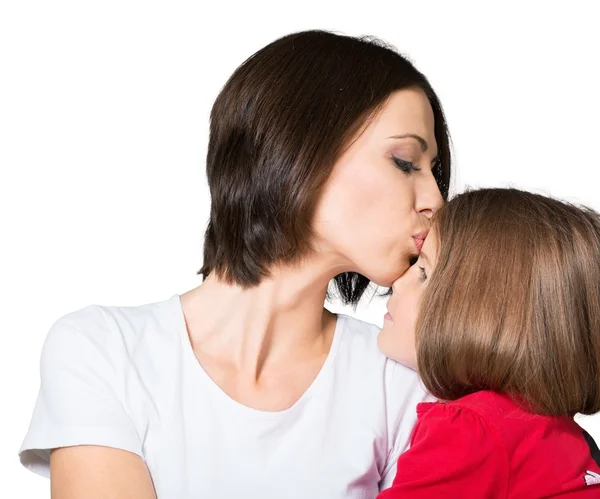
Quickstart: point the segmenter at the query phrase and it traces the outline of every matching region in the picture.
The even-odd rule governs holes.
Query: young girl
[[[394,485],[380,494],[378,499],[411,498],[559,498],[600,497],[600,453],[592,438],[572,420],[576,413],[592,414],[600,410],[600,217],[597,213],[538,195],[511,189],[486,189],[460,194],[439,211],[416,264],[395,282],[379,344],[385,355],[418,370],[427,389],[440,401],[420,404],[410,449],[399,458]]]

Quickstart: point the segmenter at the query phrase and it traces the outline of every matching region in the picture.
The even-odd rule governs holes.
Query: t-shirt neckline
[[[171,300],[176,310],[178,322],[177,328],[179,333],[185,360],[197,377],[213,391],[220,400],[231,408],[255,416],[272,419],[281,418],[295,411],[306,402],[324,381],[333,366],[341,340],[345,315],[337,315],[332,342],[329,353],[317,375],[305,391],[291,407],[280,411],[264,411],[247,406],[230,397],[207,373],[195,355],[188,332],[180,296],[175,294]]]

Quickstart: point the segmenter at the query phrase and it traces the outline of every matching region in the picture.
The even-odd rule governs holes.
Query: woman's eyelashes
[[[416,166],[415,164],[409,161],[404,160],[393,155],[391,157],[395,165],[402,171],[407,174],[417,171],[421,171],[421,168]]]
[[[427,275],[425,268],[421,267],[418,267],[420,272],[420,277],[422,282],[426,281],[428,276]]]

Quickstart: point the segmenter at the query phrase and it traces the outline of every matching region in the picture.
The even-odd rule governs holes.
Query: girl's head
[[[357,302],[370,279],[387,286],[406,270],[420,243],[419,234],[429,227],[429,217],[447,194],[450,177],[450,154],[448,133],[441,106],[428,81],[407,59],[375,39],[349,37],[321,31],[306,31],[286,36],[259,50],[235,71],[218,96],[212,110],[206,172],[212,197],[210,221],[205,237],[203,275],[213,272],[220,278],[245,287],[258,284],[279,264],[293,264],[313,254],[340,275],[335,279],[344,301]]]
[[[401,362],[416,366],[428,390],[439,399],[453,400],[482,389],[512,393],[522,398],[537,412],[553,415],[591,414],[600,410],[600,218],[597,213],[542,196],[512,189],[485,189],[465,193],[455,198],[439,211],[417,263],[395,283],[388,307],[390,311],[380,337],[380,346],[387,355]]]

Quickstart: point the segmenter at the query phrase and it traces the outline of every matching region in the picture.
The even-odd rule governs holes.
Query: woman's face
[[[417,365],[415,342],[415,328],[419,305],[423,290],[426,285],[428,276],[433,272],[437,258],[437,243],[433,228],[426,239],[419,257],[416,263],[398,279],[394,282],[392,287],[393,293],[387,304],[388,312],[385,317],[383,327],[378,338],[379,348],[386,356],[415,370]]]
[[[420,89],[405,89],[392,94],[380,111],[345,151],[335,165],[316,208],[314,221],[315,243],[317,250],[334,256],[334,263],[339,270],[358,272],[379,285],[388,286],[408,269],[411,258],[418,255],[433,212],[443,201],[432,172],[437,163],[437,146],[434,134],[434,116],[427,98]]]

